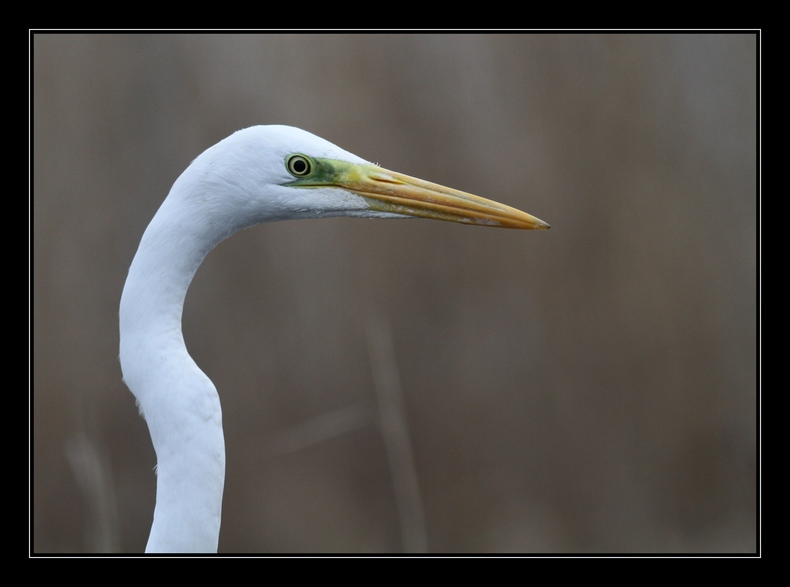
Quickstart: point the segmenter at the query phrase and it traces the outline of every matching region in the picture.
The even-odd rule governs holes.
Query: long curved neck
[[[187,202],[171,192],[145,232],[128,274],[120,305],[120,357],[124,380],[137,399],[140,410],[148,425],[157,458],[157,484],[155,513],[146,552],[216,552],[219,533],[225,464],[225,455],[219,396],[214,385],[189,356],[182,336],[181,319],[185,295],[194,275],[206,254],[227,235],[223,232],[212,233],[201,221],[191,221]]]

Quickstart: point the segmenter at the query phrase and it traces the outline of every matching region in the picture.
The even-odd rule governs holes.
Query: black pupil
[[[305,160],[299,158],[294,160],[292,166],[294,173],[300,174],[304,173],[307,169],[307,164]]]

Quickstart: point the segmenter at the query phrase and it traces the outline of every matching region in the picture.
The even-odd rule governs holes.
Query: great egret
[[[186,292],[201,262],[212,248],[235,232],[255,224],[280,220],[342,216],[377,218],[421,217],[486,226],[546,230],[550,225],[526,213],[489,200],[382,169],[310,133],[290,126],[255,126],[237,132],[201,153],[178,178],[145,232],[129,270],[120,305],[120,360],[125,383],[131,390],[148,425],[157,458],[156,506],[146,552],[217,552],[225,467],[225,455],[220,402],[215,386],[187,353],[180,323]]]

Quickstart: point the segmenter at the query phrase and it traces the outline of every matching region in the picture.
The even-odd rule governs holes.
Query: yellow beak
[[[550,228],[549,224],[529,214],[503,204],[467,193],[371,165],[357,165],[352,173],[343,174],[342,187],[356,193],[366,199],[372,210],[477,225],[507,228],[540,230]]]
[[[550,228],[549,224],[531,215],[511,207],[467,193],[384,169],[372,164],[311,157],[295,153],[286,159],[286,167],[296,179],[286,185],[309,188],[336,187],[350,191],[362,197],[373,211],[485,226],[521,229],[541,230]]]

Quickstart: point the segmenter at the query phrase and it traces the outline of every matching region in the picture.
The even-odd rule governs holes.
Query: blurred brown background
[[[217,246],[200,269],[185,303],[184,330],[190,352],[221,392],[227,448],[227,473],[220,552],[400,552],[425,546],[430,552],[748,552],[756,550],[756,272],[757,268],[756,119],[757,38],[753,35],[483,35],[388,34],[374,35],[36,35],[33,40],[33,397],[32,546],[34,553],[142,551],[155,505],[154,451],[119,369],[117,311],[124,280],[140,237],[177,176],[198,153],[241,127],[274,122],[302,127],[385,167],[511,204],[551,223],[549,232],[494,230],[428,221],[325,220],[284,222],[250,229]],[[397,375],[402,418],[393,424],[409,434],[404,468],[392,457],[381,417],[380,372]],[[402,512],[398,478],[416,481],[412,518]]]

